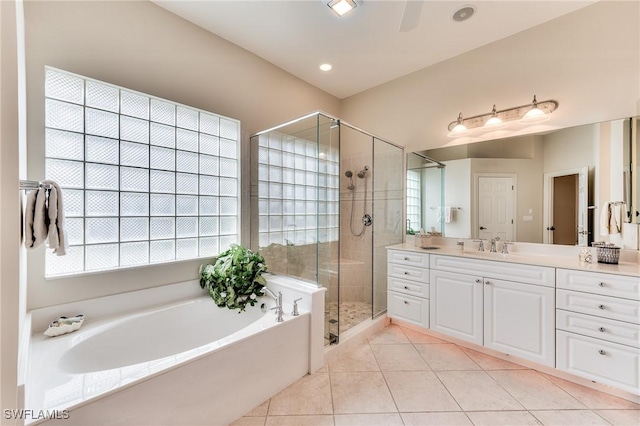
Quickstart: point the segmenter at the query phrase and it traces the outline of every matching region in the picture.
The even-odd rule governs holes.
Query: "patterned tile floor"
[[[569,382],[395,325],[390,325],[361,345],[343,355],[313,375],[307,375],[237,420],[232,426],[251,425],[273,426],[278,425],[364,425],[368,426],[405,425],[640,425],[640,405]]]
[[[340,309],[340,328],[339,333],[343,333],[354,326],[359,324],[364,321],[371,318],[372,314],[372,304],[365,302],[342,302]],[[338,302],[329,302],[326,304],[325,319],[327,322],[336,317],[338,306]],[[329,330],[333,333],[336,333],[335,326],[325,324],[325,330]]]

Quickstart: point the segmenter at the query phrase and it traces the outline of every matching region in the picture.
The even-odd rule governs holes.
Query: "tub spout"
[[[283,292],[279,291],[277,297],[271,290],[266,287],[263,287],[262,291],[269,296],[273,298],[276,302],[276,306],[272,308],[271,309],[271,310],[275,310],[275,312],[277,316],[276,321],[279,322],[283,322],[283,316],[282,297],[282,293]]]

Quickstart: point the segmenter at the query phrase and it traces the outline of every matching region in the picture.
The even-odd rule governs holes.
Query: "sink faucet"
[[[484,247],[484,240],[480,239],[481,240],[474,240],[474,242],[478,242],[479,243],[478,250],[479,251],[481,252],[485,250]]]
[[[499,236],[494,238],[490,240],[491,243],[490,252],[497,252],[496,246],[496,242],[500,240]]]
[[[502,251],[500,251],[504,254],[509,254],[508,247],[508,246],[512,243],[504,241],[502,247]]]
[[[262,292],[274,299],[276,302],[276,306],[270,309],[276,311],[277,318],[276,319],[277,322],[283,322],[283,316],[282,297],[282,293],[283,292],[279,291],[277,297],[271,290],[266,287],[262,287]]]

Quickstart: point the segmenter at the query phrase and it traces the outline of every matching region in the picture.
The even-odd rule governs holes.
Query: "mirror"
[[[621,235],[604,235],[600,225],[600,212],[605,204],[611,202],[620,207],[618,222],[640,221],[637,216],[640,160],[638,156],[638,118],[628,118],[608,122],[586,125],[529,135],[432,149],[410,154],[407,164],[407,218],[414,230],[432,228],[434,221],[442,229],[444,236],[454,238],[492,238],[499,236],[501,240],[571,245],[587,245],[593,241],[605,239],[615,243],[621,242]],[[433,159],[432,166],[422,164],[426,170],[434,169],[434,165],[441,164],[443,176],[429,177],[426,172],[421,173],[420,189],[421,203],[410,199],[409,176],[416,176],[416,165],[419,157]],[[420,204],[422,217],[408,215]],[[439,195],[443,200],[441,204],[433,204]],[[421,226],[412,225],[421,219]],[[433,208],[434,215],[428,215]]]

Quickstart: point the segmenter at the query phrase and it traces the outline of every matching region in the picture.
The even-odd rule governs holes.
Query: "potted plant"
[[[262,296],[262,290],[266,285],[266,280],[261,274],[267,270],[264,258],[261,254],[252,251],[240,245],[232,245],[229,249],[219,255],[215,263],[206,265],[200,267],[200,286],[208,292],[217,306],[232,309],[239,309],[239,313],[245,310],[247,305],[253,306],[257,301],[257,297]]]

